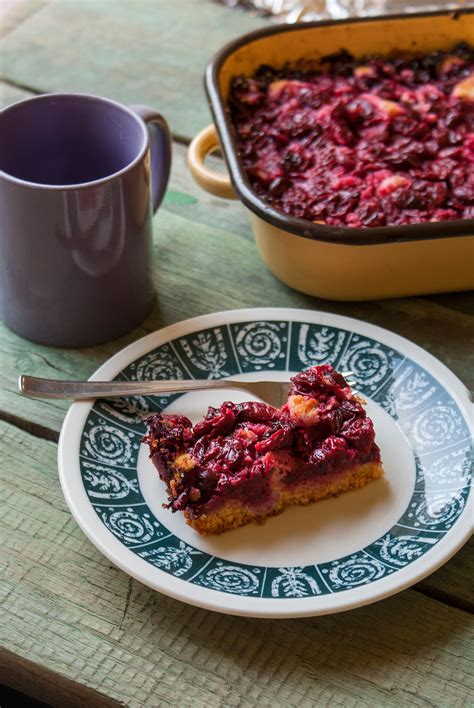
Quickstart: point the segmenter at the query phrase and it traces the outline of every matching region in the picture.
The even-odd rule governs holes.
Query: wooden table
[[[1,31],[1,103],[5,105],[35,93],[70,90],[101,94],[128,103],[144,102],[163,111],[174,132],[174,162],[169,192],[155,220],[154,273],[158,298],[154,311],[138,330],[106,345],[79,350],[61,350],[34,345],[0,327],[1,533],[1,644],[0,681],[44,701],[63,706],[156,705],[205,706],[330,706],[473,705],[473,541],[446,565],[420,584],[386,601],[340,615],[284,621],[233,618],[196,609],[153,592],[111,565],[80,531],[65,505],[57,479],[56,442],[68,403],[25,400],[15,390],[19,372],[52,377],[86,378],[110,355],[142,335],[183,318],[223,309],[261,305],[322,309],[363,319],[403,334],[441,359],[472,389],[474,385],[474,298],[465,293],[367,303],[336,303],[317,300],[292,291],[273,278],[260,261],[242,207],[206,195],[192,181],[185,164],[186,146],[193,135],[210,121],[202,86],[203,69],[210,56],[229,39],[271,21],[229,10],[209,0],[10,0],[2,9],[8,14]]]

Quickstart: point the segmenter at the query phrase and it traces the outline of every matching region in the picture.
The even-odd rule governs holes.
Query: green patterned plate
[[[217,313],[182,322],[149,335],[119,352],[96,372],[92,380],[144,380],[174,378],[219,378],[237,375],[255,379],[264,377],[285,380],[293,373],[316,364],[329,363],[341,370],[353,370],[358,389],[368,401],[367,412],[373,418],[386,476],[361,489],[311,506],[291,508],[261,526],[253,524],[215,537],[202,537],[184,523],[183,516],[162,508],[166,493],[141,441],[145,428],[142,418],[157,409],[183,413],[196,420],[206,409],[227,399],[244,400],[235,391],[224,391],[75,403],[65,418],[59,446],[60,479],[67,503],[86,536],[114,563],[136,579],[172,597],[209,609],[250,616],[279,617],[314,615],[345,610],[384,598],[420,580],[450,558],[472,533],[470,405],[465,387],[444,365],[410,342],[386,330],[352,319],[314,311],[267,308]]]

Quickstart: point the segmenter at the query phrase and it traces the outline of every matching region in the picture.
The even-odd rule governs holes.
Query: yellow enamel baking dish
[[[402,51],[427,53],[437,49],[450,49],[461,40],[474,44],[474,10],[461,11],[274,26],[242,36],[224,47],[209,64],[206,74],[206,88],[215,123],[197,135],[189,147],[188,162],[196,181],[206,190],[219,197],[240,199],[249,211],[255,237],[261,256],[271,271],[285,283],[296,289],[315,296],[340,300],[363,300],[469,289],[474,288],[474,219],[361,229],[316,224],[284,214],[272,208],[254,192],[240,164],[229,114],[226,107],[231,78],[238,74],[251,75],[262,64],[277,67],[303,59],[315,59],[344,48],[357,57]],[[213,172],[204,164],[206,155],[220,144],[231,178]]]

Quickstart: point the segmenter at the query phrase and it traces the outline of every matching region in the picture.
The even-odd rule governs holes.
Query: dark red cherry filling
[[[241,163],[256,193],[277,209],[289,215],[334,226],[367,227],[474,218],[474,48],[462,43],[450,52],[435,52],[423,57],[375,58],[357,61],[345,51],[325,58],[319,71],[287,67],[279,71],[263,65],[252,78],[236,77],[232,81],[229,103]]]
[[[210,407],[204,419],[194,425],[184,416],[157,414],[148,418],[148,433],[144,440],[149,446],[152,459],[169,490],[169,505],[173,511],[188,508],[192,516],[198,516],[229,493],[251,505],[259,506],[271,501],[272,490],[269,475],[276,466],[281,472],[283,482],[288,485],[296,484],[315,475],[326,475],[351,464],[380,460],[380,452],[374,440],[373,426],[360,402],[352,395],[346,380],[329,365],[310,368],[294,377],[288,403],[280,411],[264,403],[250,402],[235,404],[227,401],[218,408]],[[290,404],[315,399],[316,403],[311,402],[311,409],[318,412],[316,420],[306,422],[295,415]]]

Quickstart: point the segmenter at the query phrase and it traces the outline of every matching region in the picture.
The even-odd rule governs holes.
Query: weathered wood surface
[[[15,86],[10,85],[4,82],[0,81],[0,108],[3,108],[18,101],[20,101],[33,95]]]
[[[240,202],[215,198],[196,185],[186,165],[186,147],[174,142],[172,172],[168,192],[154,222],[154,276],[157,295],[157,305],[142,326],[122,338],[101,346],[82,350],[63,350],[34,345],[10,332],[4,325],[0,324],[0,354],[3,365],[0,370],[0,409],[59,431],[68,402],[26,400],[17,393],[17,380],[19,372],[43,376],[87,378],[100,364],[125,345],[154,330],[179,320],[222,309],[261,305],[318,309],[359,318],[390,329],[414,341],[439,358],[457,374],[469,388],[474,388],[474,299],[471,293],[462,293],[367,303],[339,303],[321,300],[304,295],[285,286],[270,274],[260,259],[252,235],[246,212]],[[31,96],[28,92],[0,83],[0,106]],[[215,159],[214,164],[223,170],[223,161]]]
[[[269,20],[239,12],[234,12],[211,0],[123,0],[114,3],[110,0],[57,0],[42,8],[6,36],[2,44],[1,73],[13,81],[40,91],[75,91],[100,94],[126,103],[147,103],[160,110],[169,120],[175,134],[189,137],[211,121],[202,87],[204,69],[213,54],[234,37],[267,24]]]
[[[50,0],[3,0],[0,4],[0,38],[4,37],[10,32],[18,27],[25,20],[39,10],[44,8]]]
[[[99,347],[82,350],[62,350],[33,345],[0,326],[0,353],[4,362],[0,375],[3,391],[0,401],[0,408],[18,415],[26,414],[28,419],[59,431],[68,403],[59,401],[26,401],[16,392],[18,373],[58,377],[87,378],[100,364],[125,345],[158,328],[182,319],[221,309],[264,305],[320,309],[355,317],[389,328],[424,347],[448,365],[469,387],[474,388],[474,353],[471,345],[474,338],[474,318],[462,310],[463,304],[472,302],[472,294],[447,295],[454,306],[443,305],[443,297],[402,299],[371,303],[337,303],[311,298],[286,287],[270,274],[260,260],[243,207],[237,202],[227,202],[208,195],[193,183],[185,163],[185,147],[175,143],[173,172],[167,198],[155,219],[154,276],[157,293],[157,305],[141,327],[118,340]],[[455,309],[458,302],[461,309]]]
[[[469,705],[473,689],[472,634],[474,540],[465,546],[451,561],[413,589],[378,604],[338,616],[279,622],[228,618],[189,607],[151,591],[110,565],[80,532],[64,504],[57,478],[55,441],[68,405],[64,402],[41,402],[22,398],[16,391],[16,379],[21,372],[54,377],[87,377],[113,353],[139,336],[181,319],[221,309],[264,305],[304,307],[349,315],[384,326],[415,341],[446,363],[470,388],[474,388],[474,297],[465,293],[371,303],[332,303],[304,296],[283,286],[265,269],[258,256],[244,210],[238,203],[217,200],[195,186],[185,166],[185,146],[175,143],[173,172],[166,200],[155,221],[154,265],[158,305],[140,328],[113,343],[83,350],[61,350],[32,345],[0,326],[0,416],[16,424],[0,423],[1,534],[0,646],[0,679],[54,705],[256,705]],[[0,67],[8,82],[0,85],[1,106],[28,96],[15,82],[41,90],[80,90],[105,94],[123,101],[146,101],[162,108],[180,137],[186,139],[209,120],[201,83],[202,68],[214,50],[230,37],[265,22],[223,9],[207,1],[115,3],[113,12],[109,0],[53,1],[23,17],[2,41]],[[169,82],[174,75],[182,90],[178,97]],[[185,21],[194,6],[192,28]]]
[[[1,591],[0,640],[7,652],[3,656],[3,677],[24,661],[35,666],[36,686],[25,679],[18,687],[61,705],[81,705],[77,685],[85,686],[128,706],[188,705],[201,706],[307,706],[314,705],[375,706],[426,705],[467,706],[474,690],[473,634],[474,624],[469,614],[410,590],[383,602],[345,614],[301,620],[269,621],[227,617],[193,608],[153,592],[110,565],[83,535],[66,509],[56,478],[56,446],[1,422],[1,485],[4,509],[0,524],[4,584]],[[60,693],[63,677],[77,686],[68,695]],[[47,678],[54,674],[57,684],[52,691]]]
[[[209,195],[196,186],[186,166],[186,147],[175,143],[172,175],[166,199],[155,221],[155,282],[157,290],[157,305],[141,327],[118,340],[98,347],[76,350],[49,348],[32,344],[10,332],[4,325],[0,323],[0,388],[0,415],[49,439],[56,439],[69,403],[64,401],[25,399],[17,391],[18,373],[61,378],[88,378],[100,364],[125,345],[156,329],[181,319],[221,309],[254,306],[262,301],[269,305],[321,309],[360,318],[393,329],[428,349],[454,370],[467,385],[474,387],[474,354],[470,343],[474,338],[474,318],[467,313],[474,299],[468,294],[462,294],[371,303],[332,303],[308,297],[283,286],[265,269],[258,256],[244,210],[238,202],[223,201]],[[459,607],[473,608],[472,584],[468,580],[474,576],[473,542],[459,553],[446,567],[420,585],[421,590],[454,603]],[[27,96],[27,92],[18,92],[17,100]],[[438,338],[440,327],[446,336]],[[192,249],[193,259],[188,258]]]

